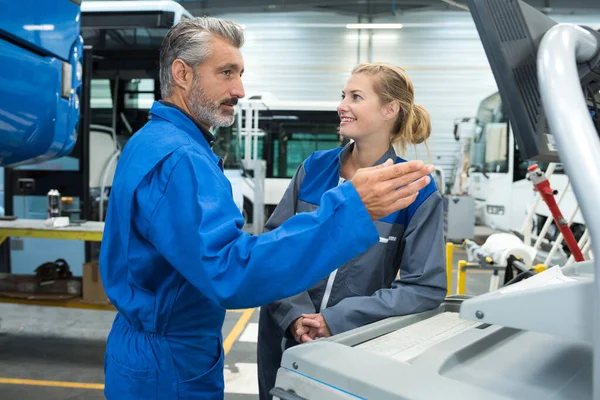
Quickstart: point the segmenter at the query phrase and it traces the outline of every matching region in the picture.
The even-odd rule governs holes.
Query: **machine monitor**
[[[520,151],[524,159],[551,162],[559,162],[558,152],[547,124],[539,89],[536,64],[538,47],[544,34],[557,23],[544,14],[520,0],[467,0],[468,4],[497,84],[501,97]],[[590,102],[590,114],[596,121],[597,128],[600,117],[593,98],[600,87],[600,55],[590,63],[579,65],[579,74],[583,88]],[[590,29],[595,35],[599,33]]]

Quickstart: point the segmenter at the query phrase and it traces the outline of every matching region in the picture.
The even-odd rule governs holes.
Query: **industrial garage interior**
[[[592,240],[599,234],[600,156],[600,0],[64,0],[48,2],[0,0],[0,399],[224,399],[228,400],[403,399],[600,399],[600,270]],[[212,18],[233,22],[228,32],[242,32],[243,45],[201,26]],[[405,172],[418,161],[434,167],[418,176]],[[400,141],[398,135],[413,135],[425,128],[427,140]],[[380,71],[389,71],[405,85],[399,90]],[[412,123],[426,109],[426,128]],[[358,165],[360,154],[374,155],[367,165]],[[212,74],[217,61],[228,64]],[[380,168],[389,156],[395,164]]]

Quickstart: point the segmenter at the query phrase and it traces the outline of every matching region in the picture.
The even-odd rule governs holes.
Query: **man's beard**
[[[194,77],[189,98],[189,102],[188,106],[193,115],[197,120],[210,126],[221,127],[227,127],[232,125],[235,120],[234,110],[222,110],[220,106],[224,103],[233,104],[233,105],[237,104],[237,98],[231,98],[220,100],[213,100],[208,97],[200,85],[199,80],[196,75]]]

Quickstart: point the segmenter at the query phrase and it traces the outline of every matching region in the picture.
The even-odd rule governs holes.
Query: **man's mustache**
[[[219,104],[226,104],[234,106],[237,105],[238,101],[238,99],[236,98],[230,98],[225,100],[224,100]]]

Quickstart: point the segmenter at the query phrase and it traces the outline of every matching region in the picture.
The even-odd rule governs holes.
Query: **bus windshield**
[[[482,101],[479,107],[476,118],[476,131],[471,148],[470,157],[470,165],[478,171],[482,172],[507,173],[509,169],[509,160],[508,147],[509,143],[508,132],[508,126],[501,110],[501,102],[499,94],[495,93]]]
[[[503,173],[507,173],[509,169],[508,147],[509,143],[508,136],[508,124],[504,122],[490,122],[481,127],[481,132],[478,138],[474,141],[470,155],[471,157],[471,165],[476,167],[483,172]]]
[[[266,173],[266,178],[292,178],[299,165],[314,151],[333,149],[343,144],[338,132],[338,123],[320,123],[315,124],[292,122],[284,122],[276,125],[276,129],[265,132],[265,136],[259,137],[257,151],[259,159],[269,160]],[[216,154],[222,158],[226,169],[233,169],[240,168],[245,141],[245,137],[238,138],[237,128],[235,124],[231,127],[220,127],[215,131],[216,141],[213,149]]]
[[[90,107],[91,111],[91,123],[96,126],[102,126],[114,129],[116,137],[122,144],[148,121],[148,112],[155,99],[159,98],[159,79],[158,74],[160,45],[169,28],[180,20],[192,16],[176,1],[102,1],[102,2],[82,2],[82,35],[86,45],[91,45],[94,58],[92,70]]]
[[[470,158],[470,166],[475,172],[490,173],[513,173],[513,181],[525,179],[527,175],[527,168],[533,164],[538,164],[542,170],[546,170],[549,164],[525,160],[521,156],[516,142],[510,138],[511,133],[509,121],[502,111],[502,104],[499,94],[495,93],[482,101],[479,107],[476,119],[476,131],[471,145]],[[564,173],[562,165],[558,164],[555,169],[555,173]],[[513,164],[511,169],[511,151]]]

